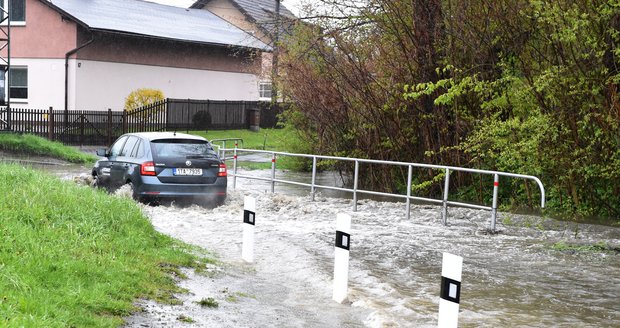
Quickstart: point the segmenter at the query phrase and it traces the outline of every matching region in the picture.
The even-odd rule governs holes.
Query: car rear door
[[[109,186],[114,187],[118,187],[118,182],[116,176],[116,172],[118,165],[117,160],[118,156],[121,152],[129,136],[120,136],[111,147],[106,161],[100,161],[99,164],[100,178],[102,182]]]

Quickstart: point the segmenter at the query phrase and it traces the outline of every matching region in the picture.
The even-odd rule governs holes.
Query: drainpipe
[[[68,82],[69,58],[83,48],[89,45],[94,41],[94,36],[93,38],[92,34],[90,40],[83,44],[73,49],[66,53],[65,58],[65,74],[64,97],[64,105],[65,117],[64,124],[66,129],[68,126]]]
[[[272,106],[276,104],[278,100],[277,80],[279,72],[279,46],[281,18],[280,14],[281,8],[280,4],[281,0],[276,0],[275,9],[276,16],[275,19],[275,34],[273,38],[272,66],[271,87],[272,85],[272,96],[271,103],[272,101]]]

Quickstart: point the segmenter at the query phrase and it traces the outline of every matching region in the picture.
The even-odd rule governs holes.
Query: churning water
[[[436,326],[439,295],[442,252],[464,256],[461,302],[460,327],[618,327],[620,320],[617,300],[620,295],[620,257],[616,251],[559,251],[551,247],[558,243],[586,245],[603,244],[616,248],[620,245],[620,229],[588,225],[579,225],[530,217],[500,215],[499,234],[487,235],[489,212],[450,208],[450,226],[440,224],[440,207],[414,205],[410,221],[406,221],[403,204],[368,200],[360,201],[357,212],[351,213],[351,200],[319,197],[314,202],[308,197],[269,193],[249,180],[240,180],[225,205],[214,209],[163,207],[144,207],[157,229],[172,236],[215,252],[225,265],[222,273],[204,283],[212,286],[205,293],[194,298],[219,297],[223,308],[192,317],[198,325],[216,325],[228,327],[415,327]],[[331,301],[336,213],[349,213],[352,217],[349,303],[341,305]],[[241,262],[243,198],[246,194],[257,198],[255,263],[247,264]],[[227,293],[243,294],[232,303],[225,301]],[[213,284],[226,292],[213,291]]]
[[[224,205],[216,208],[164,206],[143,206],[144,211],[159,231],[213,252],[221,262],[204,275],[187,272],[190,278],[179,282],[189,293],[178,296],[184,305],[168,306],[143,301],[144,312],[128,318],[128,327],[432,327],[437,325],[442,253],[447,252],[464,257],[459,322],[462,327],[620,327],[620,254],[620,228],[583,225],[533,217],[499,213],[498,234],[486,234],[490,212],[458,208],[449,208],[449,226],[440,223],[440,206],[413,206],[410,220],[405,220],[405,206],[401,203],[360,200],[357,212],[351,212],[352,200],[319,195],[314,202],[298,189],[276,188],[277,194],[271,194],[269,184],[239,178],[234,190],[229,179],[229,197]],[[335,228],[335,218],[338,213],[348,213],[352,216],[349,291],[348,301],[340,305],[331,301]],[[253,264],[241,261],[243,196],[256,197],[255,255]],[[217,309],[204,309],[195,302],[210,297],[220,304]],[[552,245],[604,245],[612,250],[602,250],[598,247],[559,248]]]

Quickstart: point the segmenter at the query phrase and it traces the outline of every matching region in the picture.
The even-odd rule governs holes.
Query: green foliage
[[[48,156],[53,157],[75,163],[94,163],[98,158],[94,156],[85,154],[72,147],[66,146],[59,142],[53,142],[37,136],[31,135],[21,135],[9,133],[0,133],[0,150],[27,155]]]
[[[299,105],[288,122],[305,132],[303,138],[322,154],[473,167],[539,176],[546,185],[549,211],[577,218],[592,216],[611,218],[620,216],[620,7],[618,1],[570,0],[538,0],[466,1],[396,1],[374,0],[368,9],[361,9],[350,19],[307,27],[301,25],[282,59],[287,72],[283,76],[284,88]],[[521,181],[511,180],[501,184],[500,199],[514,207],[535,206],[539,195],[536,187]],[[488,199],[488,180],[460,174],[450,181],[462,200],[484,202]],[[397,170],[364,172],[364,184],[386,189],[402,188],[405,175]],[[421,191],[437,192],[438,181],[431,181],[425,172],[418,172],[414,178]]]
[[[200,265],[195,256],[189,254],[189,249],[170,238],[155,231],[149,221],[131,200],[111,196],[101,191],[67,182],[40,172],[9,165],[0,165],[0,192],[3,196],[0,208],[2,237],[0,241],[0,327],[116,327],[122,324],[122,318],[135,310],[134,303],[137,298],[148,298],[167,302],[174,299],[173,294],[180,291],[170,273],[180,266],[194,267]]]

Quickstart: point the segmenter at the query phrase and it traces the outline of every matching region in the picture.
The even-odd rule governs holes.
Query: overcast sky
[[[196,0],[146,0],[149,1],[179,7],[187,8],[193,4]],[[299,10],[300,3],[304,0],[281,0],[281,4],[282,4],[297,16],[299,16]]]

